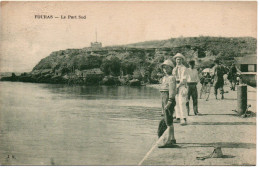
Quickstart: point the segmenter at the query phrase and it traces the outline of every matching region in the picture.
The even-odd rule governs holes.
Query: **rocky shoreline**
[[[152,87],[153,86],[157,84],[149,84],[134,78],[131,76],[111,76],[93,75],[89,75],[85,77],[81,77],[74,75],[66,75],[62,76],[49,74],[42,74],[24,73],[20,74],[22,75],[16,76],[13,72],[12,76],[8,76],[4,77],[1,78],[0,81],[23,82],[37,83],[58,84],[79,85],[94,85],[121,86],[142,86],[147,85]]]

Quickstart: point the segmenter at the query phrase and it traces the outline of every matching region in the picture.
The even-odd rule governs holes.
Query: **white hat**
[[[185,60],[185,58],[181,53],[177,53],[173,58],[175,60],[178,58],[182,58],[180,59]]]
[[[161,65],[161,66],[165,65],[172,66],[170,67],[174,68],[174,66],[173,62],[169,59],[165,60]]]

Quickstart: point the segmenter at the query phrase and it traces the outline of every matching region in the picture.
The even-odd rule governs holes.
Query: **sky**
[[[0,56],[0,72],[29,72],[43,58],[49,55],[51,52],[71,48],[81,48],[90,46],[91,42],[95,41],[95,30],[97,30],[98,36],[98,41],[102,42],[104,46],[127,44],[152,40],[160,40],[179,37],[210,36],[235,37],[242,37],[244,36],[257,37],[257,6],[256,2],[1,2]],[[36,19],[34,15],[51,15],[58,17],[62,15],[68,17],[68,15],[75,16],[86,16],[86,19],[62,19],[58,18],[48,19]]]

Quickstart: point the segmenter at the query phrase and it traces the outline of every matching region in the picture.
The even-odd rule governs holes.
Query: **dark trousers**
[[[231,86],[230,88],[232,88],[230,89],[235,91],[236,81],[231,80],[230,82]]]
[[[230,87],[232,91],[233,89],[235,92],[235,88],[237,81],[235,76],[232,76],[231,80],[230,78],[230,83],[231,87]]]
[[[218,93],[217,94],[219,88],[220,91],[220,95],[221,93],[223,96],[224,92],[223,85],[218,85],[214,86],[214,94],[217,95]]]
[[[196,115],[198,112],[198,98],[197,85],[196,87],[197,83],[188,83],[188,93],[186,106],[188,114],[189,116],[190,110],[189,105],[190,97],[192,97],[193,102],[193,106],[194,114]]]
[[[221,94],[223,95],[224,93],[224,88],[223,90],[224,82],[223,76],[221,77],[216,77],[216,79],[214,81],[214,86],[213,84],[214,88],[214,94],[217,95],[217,90],[219,89]]]

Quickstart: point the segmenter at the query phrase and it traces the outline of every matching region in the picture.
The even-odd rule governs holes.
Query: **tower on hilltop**
[[[95,42],[91,42],[91,48],[96,48],[94,49],[98,48],[102,48],[102,43],[97,41],[97,29],[95,33],[96,33],[96,41]]]

